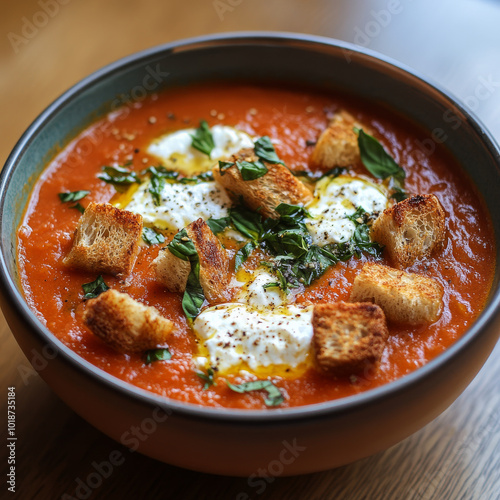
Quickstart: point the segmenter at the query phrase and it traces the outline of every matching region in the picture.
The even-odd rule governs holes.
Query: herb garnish
[[[358,143],[362,162],[372,175],[381,179],[385,179],[388,177],[392,177],[400,181],[404,181],[405,177],[405,172],[385,150],[381,143],[372,136],[366,133],[361,129],[354,129],[358,136]]]
[[[269,218],[265,220],[257,213],[241,206],[231,209],[229,216],[221,219],[209,219],[207,222],[216,234],[231,225],[251,240],[237,252],[235,259],[236,270],[244,263],[255,248],[259,246],[273,257],[272,262],[262,262],[276,274],[278,281],[266,284],[265,288],[278,287],[285,291],[302,285],[307,286],[322,275],[331,266],[355,256],[359,258],[363,252],[376,257],[380,256],[383,247],[370,239],[369,216],[360,206],[353,215],[345,217],[355,223],[355,230],[351,239],[346,242],[331,244],[320,247],[312,243],[312,239],[306,225],[305,218],[310,216],[304,207],[281,203],[276,209],[280,217],[276,219]]]
[[[213,137],[207,122],[201,119],[199,127],[195,131],[194,135],[192,135],[192,147],[205,154],[210,157],[211,152],[215,147]]]
[[[214,379],[214,371],[212,368],[208,368],[207,372],[206,374],[200,371],[195,372],[198,377],[199,377],[206,382],[205,383],[203,387],[203,390],[207,390],[207,389],[212,386],[217,384],[216,383]]]
[[[99,275],[95,281],[89,283],[81,284],[84,292],[84,299],[90,299],[95,298],[102,293],[109,289],[102,276],[103,275]]]
[[[191,266],[191,270],[188,276],[185,290],[182,301],[182,306],[185,314],[188,319],[193,319],[198,315],[205,300],[204,293],[199,278],[200,268],[199,257],[193,242],[187,235],[186,229],[182,229],[175,236],[168,246],[169,251],[177,257],[185,261],[189,261]]]
[[[153,229],[152,228],[144,227],[143,230],[142,234],[142,238],[148,245],[161,244],[165,242],[165,239],[163,235],[164,234],[158,233]]]
[[[82,215],[85,211],[85,208],[79,203],[77,203],[69,208],[73,209],[77,209]]]
[[[60,197],[61,202],[65,203],[68,202],[75,202],[80,200],[87,196],[91,192],[87,190],[80,190],[78,191],[68,192],[58,193],[59,199]]]
[[[258,139],[255,143],[254,149],[255,153],[260,159],[268,162],[268,163],[285,165],[283,161],[277,156],[275,149],[269,137],[267,136],[263,136]]]
[[[150,364],[156,361],[170,360],[172,356],[168,348],[157,348],[149,350],[144,353],[144,360],[145,364]]]
[[[267,396],[264,402],[265,402],[266,406],[278,406],[285,400],[279,388],[274,385],[271,381],[267,380],[258,380],[244,383],[237,385],[227,382],[228,387],[232,390],[238,393],[244,393],[259,390],[264,390],[267,392]]]
[[[265,161],[272,164],[280,164],[285,165],[283,161],[278,157],[269,137],[264,136],[255,141],[254,151],[258,159],[251,162],[244,160],[238,160],[234,162],[219,161],[219,170],[222,176],[230,168],[235,165],[239,170],[244,181],[255,180],[265,175],[269,170],[263,162]]]
[[[140,184],[140,180],[138,177],[136,172],[131,171],[124,167],[118,166],[102,166],[103,173],[97,177],[107,183],[112,184],[118,192],[124,192],[131,184],[136,183]]]

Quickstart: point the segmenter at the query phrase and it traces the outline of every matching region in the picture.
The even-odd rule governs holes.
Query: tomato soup
[[[163,91],[138,102],[127,104],[87,128],[49,163],[35,186],[18,232],[18,260],[22,286],[29,305],[48,329],[82,358],[121,380],[168,398],[204,406],[271,410],[265,405],[262,391],[236,393],[226,384],[246,381],[245,374],[220,374],[207,386],[192,361],[199,353],[199,341],[183,311],[181,294],[168,291],[157,282],[151,270],[151,262],[176,232],[164,228],[165,244],[142,245],[132,273],[123,278],[104,274],[106,284],[157,310],[175,326],[168,342],[171,359],[146,363],[141,353],[118,353],[84,327],[82,317],[86,306],[82,285],[96,280],[96,273],[69,268],[62,263],[72,245],[73,235],[81,214],[72,203],[62,203],[58,193],[86,190],[91,192],[78,202],[84,209],[90,201],[113,202],[118,199],[115,187],[98,178],[104,165],[121,165],[136,173],[161,162],[147,150],[152,141],[170,132],[197,127],[202,119],[210,126],[227,125],[252,137],[270,137],[278,156],[292,172],[318,174],[309,162],[314,145],[334,113],[341,109],[347,110],[369,128],[385,149],[406,172],[405,188],[409,193],[436,194],[446,213],[446,238],[443,248],[428,258],[418,261],[406,270],[434,278],[444,290],[441,314],[436,322],[417,325],[388,324],[389,338],[380,361],[365,371],[347,376],[329,376],[312,367],[288,375],[286,368],[268,368],[264,378],[278,387],[284,399],[279,408],[307,405],[349,396],[393,381],[419,368],[447,349],[469,328],[484,306],[493,280],[495,250],[491,227],[480,198],[453,158],[440,145],[430,157],[418,152],[417,141],[425,137],[425,132],[387,109],[351,97],[308,90],[256,85],[215,83]],[[380,259],[366,254],[333,265],[318,279],[294,296],[297,303],[347,301],[355,276],[366,262],[373,261],[391,265],[384,253]],[[358,161],[346,173],[370,178],[374,184],[379,183]],[[250,269],[266,258],[265,251],[256,250],[245,263]],[[234,261],[235,248],[228,244],[227,249]]]

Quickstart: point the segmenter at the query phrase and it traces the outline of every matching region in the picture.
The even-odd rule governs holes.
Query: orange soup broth
[[[149,265],[162,245],[142,246],[133,273],[124,280],[105,275],[107,284],[158,310],[176,326],[169,344],[173,359],[146,365],[141,354],[123,354],[114,351],[82,325],[84,305],[82,284],[95,280],[96,274],[66,268],[61,262],[71,247],[73,234],[81,213],[59,200],[58,193],[84,189],[92,191],[81,203],[85,206],[91,201],[108,202],[115,193],[115,188],[96,178],[103,165],[132,163],[129,168],[139,171],[159,161],[145,153],[151,140],[168,132],[198,125],[200,119],[206,119],[210,125],[227,124],[255,136],[267,135],[276,141],[276,151],[290,169],[310,171],[308,161],[313,147],[307,141],[315,141],[337,108],[347,109],[369,127],[407,174],[405,186],[408,192],[436,194],[447,213],[447,236],[443,251],[407,269],[436,279],[444,288],[443,306],[440,319],[431,325],[411,326],[389,324],[390,335],[380,364],[348,378],[327,376],[312,368],[297,377],[271,377],[286,397],[281,407],[307,405],[352,395],[390,382],[420,367],[442,352],[464,333],[484,306],[493,279],[494,263],[494,246],[489,219],[478,196],[453,159],[440,147],[429,157],[416,153],[416,140],[425,137],[425,132],[393,113],[358,99],[306,90],[233,84],[211,84],[167,91],[121,108],[97,122],[81,134],[52,161],[36,184],[19,231],[18,250],[21,281],[28,303],[48,329],[83,358],[114,376],[139,387],[173,399],[207,406],[255,409],[264,408],[262,392],[239,394],[229,390],[222,375],[215,385],[203,391],[203,382],[196,374],[191,358],[197,351],[196,339],[182,312],[181,295],[169,292],[155,282]],[[371,257],[361,257],[335,266],[298,297],[298,301],[330,302],[348,299],[354,276]],[[369,176],[363,165],[355,165],[349,172]]]

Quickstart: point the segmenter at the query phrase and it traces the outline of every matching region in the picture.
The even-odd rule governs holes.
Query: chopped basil
[[[284,163],[277,155],[275,149],[268,136],[263,136],[258,139],[255,143],[254,149],[255,153],[260,159],[268,162],[274,164],[280,164],[284,165]]]
[[[354,128],[355,132],[358,133],[358,143],[362,162],[372,175],[378,178],[383,179],[390,177],[403,181],[405,177],[405,172],[385,150],[379,141],[372,136],[366,133],[361,129]]]
[[[259,239],[262,229],[262,217],[257,213],[242,206],[239,206],[230,210],[230,214],[229,216],[234,227],[237,230],[245,236],[253,240]]]
[[[91,191],[83,190],[78,190],[80,191],[69,192],[59,193],[58,195],[62,203],[69,202],[75,202],[80,200],[87,196],[90,192]]]
[[[207,390],[207,389],[212,386],[217,384],[216,383],[214,379],[214,371],[212,368],[208,368],[207,372],[206,374],[200,371],[196,371],[196,375],[206,382],[205,383],[203,387],[203,390]]]
[[[274,385],[271,381],[267,380],[258,380],[244,383],[237,385],[227,382],[228,387],[232,390],[238,393],[244,393],[259,390],[264,390],[268,393],[265,402],[266,406],[278,406],[285,400],[279,388]]]
[[[169,251],[174,255],[182,260],[190,262],[191,267],[182,301],[182,306],[185,314],[188,319],[193,319],[198,315],[205,300],[205,296],[199,278],[200,266],[198,254],[193,242],[187,235],[186,229],[182,229],[175,236],[168,246]]]
[[[98,174],[98,178],[109,184],[112,184],[118,192],[124,192],[131,184],[136,183],[140,183],[140,179],[138,178],[137,173],[129,170],[124,167],[116,166],[102,166],[103,173],[99,175]]]
[[[168,348],[157,348],[149,350],[144,353],[144,360],[145,364],[150,364],[156,361],[170,360],[172,356]]]
[[[192,137],[192,147],[205,154],[210,157],[210,155],[215,146],[212,134],[208,125],[205,120],[201,120],[199,126]]]
[[[142,234],[142,238],[148,245],[161,244],[165,242],[165,239],[163,235],[164,234],[158,233],[153,229],[152,228],[144,227],[143,230]]]
[[[82,214],[85,212],[85,208],[79,203],[77,203],[69,208],[76,209]]]
[[[165,177],[164,173],[158,170],[155,167],[151,167],[148,169],[151,175],[148,191],[151,195],[153,199],[155,206],[159,206],[161,203],[161,194],[165,186]]]
[[[84,292],[84,299],[90,299],[95,298],[102,293],[109,289],[102,276],[100,274],[95,281],[89,283],[81,284]]]
[[[230,168],[236,164],[234,162],[230,162],[222,161],[219,160],[218,165],[219,163],[219,169],[221,176],[225,175],[226,171]]]
[[[224,218],[216,219],[210,218],[206,221],[210,228],[214,234],[217,234],[223,231],[229,226],[231,225],[231,218],[229,217],[222,217]]]
[[[249,256],[256,247],[256,243],[253,241],[251,241],[247,243],[241,248],[240,248],[236,254],[235,259],[235,271],[237,271],[241,266],[248,258]]]
[[[396,202],[400,202],[408,198],[409,196],[401,187],[394,185],[392,188],[392,193],[389,198],[393,198]]]
[[[208,171],[193,177],[184,177],[179,179],[179,182],[183,184],[193,183],[194,184],[198,184],[202,182],[206,182],[213,181],[214,179],[212,171]]]
[[[236,165],[240,171],[244,181],[254,180],[261,177],[265,175],[268,171],[267,167],[260,161],[251,162],[245,161],[237,161]]]

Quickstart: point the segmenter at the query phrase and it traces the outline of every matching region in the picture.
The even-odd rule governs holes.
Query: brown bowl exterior
[[[495,186],[500,185],[500,163],[498,149],[482,126],[450,97],[409,71],[381,57],[332,40],[286,34],[239,34],[207,37],[170,44],[131,57],[107,67],[83,81],[61,97],[38,118],[22,138],[6,164],[0,180],[1,305],[9,325],[23,351],[40,375],[69,406],[91,424],[129,448],[170,464],[208,473],[244,476],[255,482],[259,475],[295,475],[323,470],[346,464],[390,447],[430,422],[455,400],[479,371],[494,347],[500,332],[498,270],[487,307],[470,330],[447,351],[416,372],[385,386],[346,399],[300,408],[251,411],[205,408],[163,398],[134,387],[112,377],[81,359],[46,330],[24,301],[17,274],[15,233],[33,183],[50,156],[54,145],[66,143],[95,117],[116,107],[117,96],[138,87],[144,80],[144,71],[170,74],[169,80],[153,89],[208,79],[245,78],[251,67],[263,81],[287,80],[314,87],[349,90],[372,99],[383,101],[431,131],[438,127],[451,136],[447,146],[459,160],[481,193],[492,219],[499,249],[500,213]],[[461,120],[458,131],[443,117],[450,110]]]

